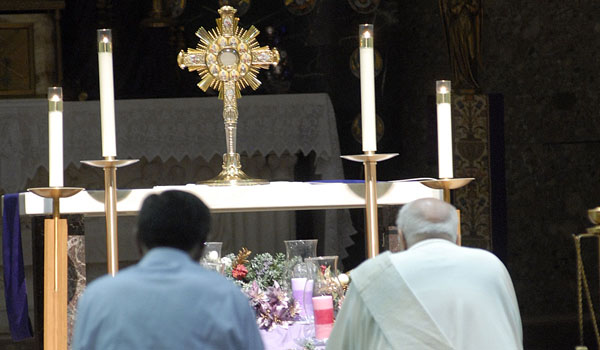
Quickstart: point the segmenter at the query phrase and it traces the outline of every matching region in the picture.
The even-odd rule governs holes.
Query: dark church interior
[[[476,177],[474,182],[453,192],[453,202],[462,214],[463,245],[488,249],[504,262],[512,278],[522,314],[524,348],[528,350],[573,349],[580,343],[580,323],[584,331],[584,342],[590,349],[599,347],[593,325],[600,313],[595,308],[592,315],[583,294],[583,319],[578,316],[577,264],[573,236],[595,225],[588,218],[588,210],[600,206],[600,100],[598,92],[600,65],[600,2],[591,0],[528,2],[513,0],[481,1],[481,12],[476,14],[481,30],[476,33],[480,49],[475,77],[478,86],[453,90],[453,96],[471,107],[478,98],[488,102],[485,113],[470,116],[483,119],[463,122],[480,125],[484,135],[467,130],[454,149],[463,161],[455,161],[455,177]],[[378,164],[377,174],[379,181],[438,176],[437,154],[435,80],[455,80],[442,5],[450,0],[401,1],[397,0],[252,0],[106,0],[86,1],[64,0],[0,0],[0,21],[10,21],[11,16],[40,15],[49,19],[56,61],[49,63],[47,84],[63,86],[65,101],[90,101],[99,99],[96,29],[112,28],[114,47],[114,88],[116,100],[178,98],[216,96],[215,92],[198,89],[199,75],[177,67],[176,54],[199,44],[195,33],[199,27],[213,28],[221,5],[237,7],[240,27],[255,26],[260,32],[258,43],[280,50],[280,65],[261,71],[257,78],[263,83],[257,90],[244,89],[241,96],[327,93],[333,106],[342,156],[361,153],[359,122],[361,109],[360,81],[357,75],[357,28],[360,23],[372,23],[375,29],[376,69],[375,86],[379,153],[398,153],[397,157]],[[600,249],[595,237],[582,240],[582,256],[594,308],[600,306]],[[356,233],[343,261],[344,269],[353,269],[365,259],[364,218],[362,210],[352,209],[351,216]],[[296,154],[295,181],[312,181],[314,154]],[[7,328],[0,330],[1,349],[41,349],[38,338],[13,343]],[[297,214],[297,238],[312,238],[311,211]],[[345,179],[364,179],[361,163],[342,161]],[[119,170],[125,175],[151,163],[163,168],[171,159],[143,159],[131,169]],[[177,178],[163,178],[161,185],[178,185],[196,181],[190,173]],[[45,90],[22,94],[4,95],[2,99],[45,98]],[[382,231],[394,221],[395,209],[380,211]],[[48,174],[41,170],[27,182],[29,187],[42,186]],[[99,174],[85,185],[100,190],[103,184]],[[15,190],[0,186],[2,194]],[[64,164],[72,170],[80,165]]]

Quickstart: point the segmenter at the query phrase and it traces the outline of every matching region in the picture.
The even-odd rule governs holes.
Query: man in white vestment
[[[457,211],[453,206],[437,199],[427,198],[408,203],[400,210],[397,221],[401,241],[407,250],[394,254],[387,252],[365,262],[351,272],[352,281],[327,344],[327,350],[382,350],[386,349],[421,350],[429,349],[444,350],[448,349],[465,350],[503,350],[522,349],[522,326],[516,297],[510,277],[505,267],[497,257],[488,251],[459,246]]]

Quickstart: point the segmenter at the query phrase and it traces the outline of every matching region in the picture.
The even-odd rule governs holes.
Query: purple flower
[[[250,303],[255,310],[257,317],[257,324],[259,328],[269,330],[278,325],[286,327],[294,321],[298,314],[296,303],[292,301],[284,290],[282,290],[276,281],[272,287],[268,287],[265,291],[261,290],[257,282],[255,280],[250,287],[245,290],[246,295],[250,298]]]

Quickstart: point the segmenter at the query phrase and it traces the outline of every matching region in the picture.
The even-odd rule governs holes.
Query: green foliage
[[[281,253],[277,253],[273,256],[268,253],[256,254],[249,262],[248,267],[248,273],[245,279],[247,282],[256,281],[261,289],[265,289],[271,286],[276,282],[280,285],[284,285],[286,278],[287,269],[286,268],[287,264],[286,263],[285,255]]]

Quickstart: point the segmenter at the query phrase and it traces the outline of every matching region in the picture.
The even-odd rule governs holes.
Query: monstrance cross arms
[[[245,185],[266,183],[265,180],[251,179],[241,169],[240,157],[236,150],[236,134],[238,114],[237,99],[241,97],[240,90],[249,86],[255,91],[262,83],[256,78],[260,68],[268,69],[270,65],[276,65],[279,61],[279,52],[275,49],[271,49],[267,46],[260,47],[256,39],[260,31],[252,25],[248,30],[238,27],[239,18],[234,16],[236,11],[233,7],[224,6],[218,10],[220,18],[216,19],[217,27],[209,31],[201,27],[196,33],[200,41],[195,49],[188,47],[187,52],[181,51],[177,60],[180,68],[198,72],[201,77],[198,87],[204,91],[212,88],[219,91],[219,98],[224,101],[223,115],[226,135],[227,152],[223,157],[223,168],[217,177],[204,183],[215,185],[228,185],[232,184]]]

